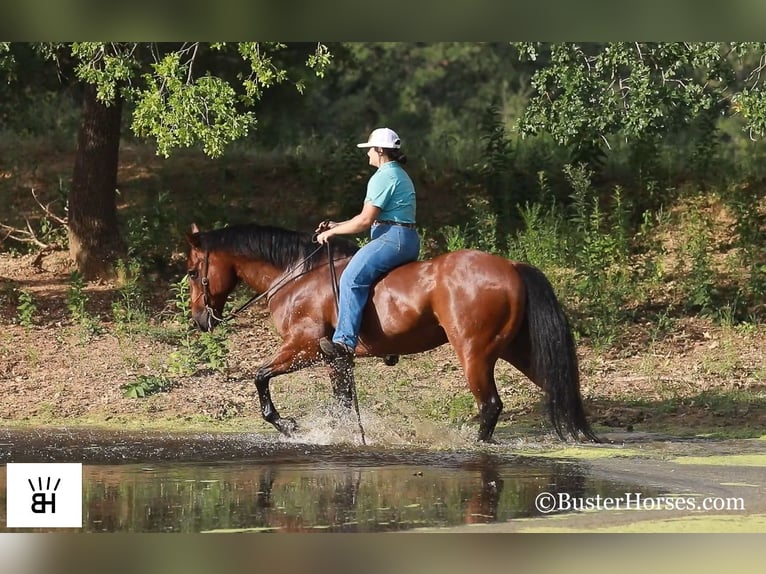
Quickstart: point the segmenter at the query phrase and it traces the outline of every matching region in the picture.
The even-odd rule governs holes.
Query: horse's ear
[[[200,246],[199,235],[200,231],[196,223],[192,223],[190,232],[186,233],[186,239],[189,245],[193,248],[199,248]]]

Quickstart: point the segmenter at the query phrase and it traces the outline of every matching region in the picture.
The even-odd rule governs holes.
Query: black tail
[[[531,370],[538,382],[548,390],[548,401],[550,418],[556,432],[563,441],[567,434],[576,440],[587,439],[596,442],[600,442],[591,429],[584,412],[580,391],[578,362],[575,345],[570,325],[549,281],[539,269],[529,265],[517,263],[516,266],[522,276],[526,290],[526,316],[528,324],[531,350]]]

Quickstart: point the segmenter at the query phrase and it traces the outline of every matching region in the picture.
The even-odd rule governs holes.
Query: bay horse
[[[570,325],[547,277],[536,267],[477,250],[459,250],[395,268],[373,285],[364,313],[356,357],[393,357],[424,352],[449,342],[455,351],[477,405],[479,420],[478,440],[490,442],[503,406],[494,379],[494,365],[501,358],[514,366],[547,394],[549,417],[559,438],[598,441],[587,422],[580,393],[578,362]],[[334,269],[339,275],[359,246],[343,238],[333,238],[331,251],[313,242],[312,234],[256,224],[239,225],[201,232],[195,223],[186,237],[189,247],[187,262],[193,323],[204,332],[216,326],[222,319],[226,299],[241,280],[257,294],[264,294],[275,328],[283,340],[281,347],[256,370],[255,382],[263,418],[287,436],[298,426],[293,419],[281,417],[272,401],[269,388],[270,379],[325,361],[329,364],[333,392],[340,402],[350,408],[351,389],[341,367],[324,359],[318,344],[321,337],[331,337],[337,320]]]

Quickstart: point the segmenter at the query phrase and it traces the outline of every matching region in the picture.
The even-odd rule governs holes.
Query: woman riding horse
[[[363,310],[368,300],[371,287],[376,280],[395,267],[417,259],[421,242],[415,227],[416,195],[412,181],[402,166],[406,163],[407,158],[400,150],[401,142],[397,133],[388,128],[378,128],[371,133],[367,142],[358,144],[359,148],[368,148],[369,164],[378,169],[368,181],[366,197],[361,212],[352,218],[342,222],[322,222],[316,230],[318,243],[323,244],[336,235],[357,233],[371,229],[371,240],[353,256],[342,274],[339,285],[339,310],[337,327],[331,340],[326,337],[319,340],[320,349],[328,359],[352,361],[358,340]]]

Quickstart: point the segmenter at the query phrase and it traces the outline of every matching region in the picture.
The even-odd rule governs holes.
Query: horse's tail
[[[539,269],[529,265],[517,263],[516,266],[524,282],[526,293],[526,317],[528,325],[531,353],[530,360],[532,373],[536,380],[547,389],[550,418],[556,432],[562,440],[566,440],[566,433],[577,441],[581,437],[596,442],[600,442],[591,429],[585,415],[580,392],[578,360],[571,328],[567,318],[548,279]]]

